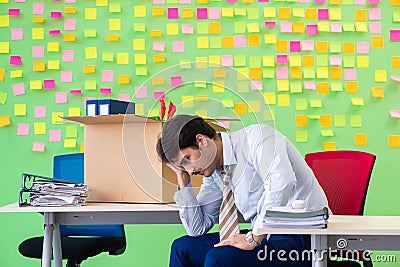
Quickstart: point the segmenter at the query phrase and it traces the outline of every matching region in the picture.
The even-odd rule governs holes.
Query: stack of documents
[[[22,181],[23,185],[20,192],[19,203],[20,206],[80,206],[85,205],[87,196],[89,190],[86,185],[67,181],[63,181],[58,179],[24,173],[22,175]]]
[[[326,228],[328,223],[329,213],[328,208],[324,207],[323,209],[316,211],[299,211],[295,209],[279,210],[267,210],[264,218],[262,223],[264,227],[277,228]]]

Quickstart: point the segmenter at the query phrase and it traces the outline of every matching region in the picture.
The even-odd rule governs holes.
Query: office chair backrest
[[[59,155],[54,157],[53,166],[53,176],[60,179],[65,180],[72,181],[78,183],[84,183],[84,153],[77,153],[73,154]],[[123,225],[60,225],[60,236],[95,236],[118,237],[124,237],[124,232]]]
[[[363,215],[366,196],[369,183],[376,156],[369,153],[358,151],[348,151],[330,151],[311,153],[305,155],[305,159],[307,163],[313,171],[316,177],[324,191],[328,200],[329,206],[334,214],[341,215]]]

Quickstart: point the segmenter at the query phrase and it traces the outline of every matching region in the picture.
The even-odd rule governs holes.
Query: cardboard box
[[[162,122],[132,114],[120,115],[64,117],[64,119],[83,124],[85,125],[84,142],[84,164],[85,182],[92,191],[88,197],[88,201],[103,202],[153,203],[166,203],[173,202],[173,195],[177,190],[176,175],[172,170],[158,159],[155,147],[159,134],[162,130]],[[191,181],[195,187],[200,186],[202,177],[198,176]],[[213,124],[211,119],[210,124],[218,131],[225,131],[223,127]]]

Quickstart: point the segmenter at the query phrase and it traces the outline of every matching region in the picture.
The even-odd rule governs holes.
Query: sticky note
[[[372,96],[375,98],[384,98],[384,94],[383,87],[372,87],[371,90]]]
[[[318,25],[316,24],[309,24],[307,25],[306,26],[306,34],[309,35],[318,35]]]
[[[390,41],[392,42],[396,42],[400,41],[400,30],[396,29],[391,29],[390,31],[389,29],[390,35]]]
[[[5,104],[7,99],[7,96],[8,94],[4,92],[0,92],[0,104]],[[15,93],[14,94],[15,96]]]
[[[118,84],[129,84],[130,82],[130,76],[126,75],[119,75],[118,78]]]
[[[97,47],[86,47],[85,50],[85,58],[88,59],[97,59]]]
[[[296,142],[299,143],[307,143],[308,141],[308,131],[304,130],[297,130],[296,133]]]
[[[122,52],[118,52],[117,55],[117,64],[120,65],[128,65],[129,63],[129,53]]]
[[[308,126],[308,116],[306,115],[296,115],[296,127],[304,127]]]
[[[3,54],[8,54],[10,50],[9,47],[9,42],[0,42],[0,53]]]
[[[64,148],[76,148],[77,143],[76,140],[77,139],[64,139]]]
[[[72,70],[67,70],[63,71],[60,71],[60,81],[63,82],[72,82]]]
[[[96,29],[85,29],[84,32],[84,37],[95,37],[97,36],[97,32]]]
[[[192,24],[182,24],[181,26],[181,30],[183,34],[194,34],[194,28]]]
[[[147,90],[147,86],[139,86],[135,87],[135,97],[138,98],[147,98],[148,95]]]
[[[0,127],[2,127],[10,125],[11,123],[9,115],[0,115]]]
[[[45,80],[43,81],[44,87],[44,89],[55,89],[56,87],[55,80]]]
[[[320,126],[323,127],[331,127],[332,125],[332,116],[329,114],[323,114],[325,115],[320,115]]]
[[[35,122],[34,125],[34,134],[37,135],[42,135],[46,134],[46,123],[44,122]]]
[[[97,9],[95,8],[85,8],[85,20],[96,20],[97,18]]]
[[[44,29],[42,28],[32,28],[32,40],[43,40],[44,38]]]
[[[24,116],[28,115],[26,113],[26,104],[14,104],[14,115],[17,116]]]
[[[282,94],[278,95],[278,106],[290,106],[290,95],[288,94]]]
[[[63,118],[60,118],[64,116],[64,113],[62,112],[52,112],[52,124],[62,124],[63,122]]]
[[[12,28],[11,31],[11,40],[23,40],[23,28]]]
[[[171,76],[170,79],[171,87],[178,87],[183,85],[182,78],[182,76]]]
[[[78,130],[77,126],[66,126],[65,131],[66,129],[66,133],[65,137],[68,138],[77,138],[78,136]]]
[[[400,148],[400,136],[396,135],[389,135],[388,138],[388,146],[391,148]]]
[[[383,83],[387,82],[387,75],[386,70],[375,70],[375,82],[385,82]]]
[[[44,152],[45,150],[45,143],[43,142],[33,142],[32,149],[32,151],[37,152]]]
[[[28,136],[29,134],[29,124],[18,124],[17,135],[20,136]]]
[[[22,60],[21,56],[10,56],[10,62],[9,60],[10,65],[21,66],[22,62]]]
[[[35,106],[34,109],[34,118],[46,118],[46,106]]]
[[[320,108],[322,107],[322,103],[321,99],[310,99],[309,102],[311,107],[316,108]]]
[[[194,100],[193,96],[182,96],[181,100],[182,102],[182,107],[185,108],[190,108],[194,107]]]
[[[350,118],[350,126],[353,127],[362,127],[362,116],[360,115],[351,115]]]
[[[49,141],[52,142],[61,142],[61,130],[50,130],[49,133]]]
[[[330,137],[334,136],[334,131],[333,133],[332,129],[323,129],[321,130],[320,131],[320,132],[323,137]]]

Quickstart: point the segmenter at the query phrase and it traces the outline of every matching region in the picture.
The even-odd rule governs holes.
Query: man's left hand
[[[238,248],[242,250],[253,250],[254,248],[251,244],[244,239],[246,235],[244,234],[235,234],[224,240],[214,245],[214,247],[228,246],[232,246]]]

